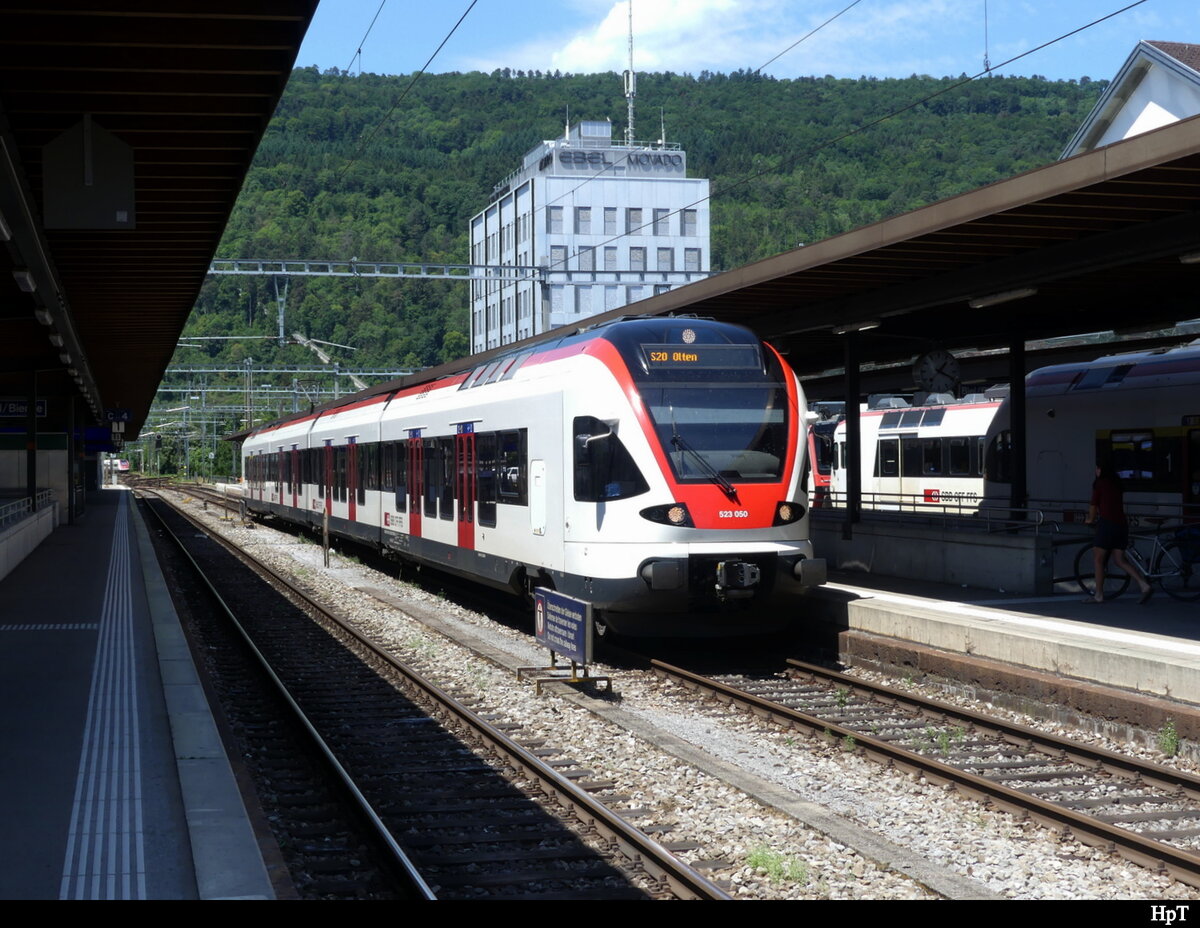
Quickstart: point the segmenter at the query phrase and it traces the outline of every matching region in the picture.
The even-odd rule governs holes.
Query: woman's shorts
[[[1128,544],[1128,528],[1126,524],[1119,524],[1099,517],[1096,524],[1094,546],[1103,550],[1108,551],[1125,548]]]

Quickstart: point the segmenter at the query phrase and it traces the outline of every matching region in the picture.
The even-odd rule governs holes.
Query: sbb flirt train
[[[656,317],[618,320],[500,357],[441,379],[344,402],[340,406],[262,426],[249,435],[242,446],[250,510],[316,526],[327,516],[333,533],[369,543],[400,557],[520,594],[544,586],[592,602],[599,628],[626,634],[739,634],[781,626],[795,617],[796,596],[825,581],[825,561],[812,555],[805,488],[807,407],[799,381],[777,352],[742,327],[694,318]]]

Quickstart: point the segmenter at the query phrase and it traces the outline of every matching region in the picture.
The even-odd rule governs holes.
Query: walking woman
[[[1096,524],[1094,550],[1095,596],[1084,599],[1086,603],[1104,603],[1103,593],[1106,564],[1110,555],[1115,565],[1136,581],[1141,591],[1139,604],[1146,604],[1153,594],[1150,584],[1126,557],[1125,550],[1128,545],[1128,523],[1123,506],[1123,490],[1120,479],[1108,460],[1097,462],[1088,517],[1085,524]]]

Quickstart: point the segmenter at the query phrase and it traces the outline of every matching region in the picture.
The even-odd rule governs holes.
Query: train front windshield
[[[789,449],[789,400],[785,371],[773,352],[766,351],[752,333],[740,327],[707,321],[688,322],[673,319],[648,321],[625,330],[641,338],[616,340],[642,395],[642,399],[676,479],[682,482],[772,482],[782,479]]]
[[[782,474],[787,452],[787,392],[783,385],[670,383],[643,386],[643,399],[677,479],[681,481],[709,481],[715,473],[732,480],[746,482],[778,480]]]

